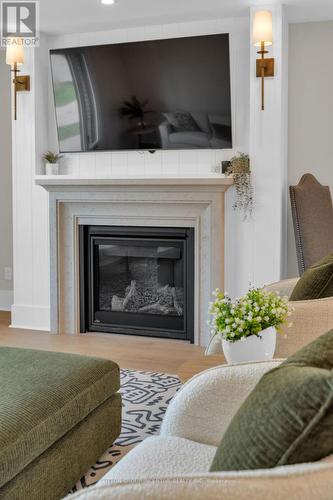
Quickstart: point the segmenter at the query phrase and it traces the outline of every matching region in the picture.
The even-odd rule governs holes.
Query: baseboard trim
[[[14,304],[11,309],[12,313],[11,318],[11,328],[23,329],[32,330],[43,331],[50,332],[50,308],[46,307],[26,305],[18,305]]]
[[[11,311],[11,309],[13,301],[13,291],[11,290],[0,290],[0,311]]]

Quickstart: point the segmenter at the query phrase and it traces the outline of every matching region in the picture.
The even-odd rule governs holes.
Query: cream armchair
[[[267,470],[220,473],[212,473],[208,472],[218,445],[231,420],[249,393],[265,373],[277,366],[281,361],[274,361],[235,365],[224,365],[206,371],[196,376],[182,387],[173,400],[168,409],[159,436],[149,438],[135,448],[127,455],[95,486],[70,497],[70,499],[91,500],[167,500],[171,498],[175,500],[266,500],[270,498],[277,500],[332,500],[333,482],[333,461],[329,459],[318,463],[288,466]]]
[[[283,334],[278,336],[276,352],[275,356],[278,358],[285,358],[292,354],[315,339],[333,328],[333,297],[321,299],[291,302],[294,308],[294,311],[289,319],[292,324],[291,328],[283,327]],[[265,287],[267,291],[279,291],[282,296],[290,296],[299,278],[281,281]]]

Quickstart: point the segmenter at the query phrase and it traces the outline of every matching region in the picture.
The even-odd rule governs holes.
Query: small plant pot
[[[273,359],[276,346],[276,337],[277,333],[274,326],[260,332],[260,336],[253,335],[242,340],[231,342],[226,340],[222,340],[223,351],[227,362],[231,364],[243,362],[262,361]]]
[[[59,163],[46,163],[45,166],[45,171],[46,175],[58,175],[59,173]]]

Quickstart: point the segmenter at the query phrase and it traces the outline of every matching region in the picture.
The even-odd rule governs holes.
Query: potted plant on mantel
[[[62,155],[48,151],[42,155],[43,160],[45,160],[45,171],[46,175],[55,175],[59,174],[59,161],[62,157]]]
[[[292,307],[288,301],[288,297],[280,297],[277,293],[269,292],[259,289],[251,289],[246,295],[239,299],[232,300],[229,296],[216,289],[214,293],[214,301],[210,306],[212,337],[211,342],[216,340],[216,336],[221,337],[224,354],[228,363],[246,362],[273,359],[275,353],[277,329],[286,322],[292,311]],[[209,345],[206,352],[209,353]]]

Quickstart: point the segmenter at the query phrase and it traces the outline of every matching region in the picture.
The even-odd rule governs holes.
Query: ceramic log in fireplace
[[[89,331],[172,338],[194,342],[194,229],[188,228],[121,227],[99,226],[80,226],[80,324],[82,333]]]

